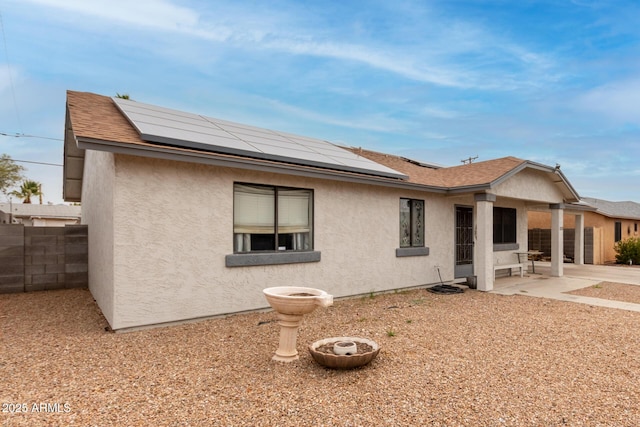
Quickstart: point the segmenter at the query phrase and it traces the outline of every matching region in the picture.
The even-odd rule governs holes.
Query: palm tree
[[[27,204],[31,202],[31,196],[42,196],[41,184],[35,181],[31,180],[25,180],[22,184],[19,191],[17,190],[10,193],[10,194],[23,199],[23,203]]]

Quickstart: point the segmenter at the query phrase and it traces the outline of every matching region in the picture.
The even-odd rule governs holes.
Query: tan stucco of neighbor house
[[[456,215],[460,207],[467,208],[473,219],[471,275],[476,276],[478,289],[491,290],[494,282],[494,265],[515,262],[515,252],[527,250],[527,210],[550,209],[556,219],[555,234],[561,236],[563,204],[578,201],[578,196],[559,169],[511,157],[450,168],[439,168],[398,157],[355,148],[344,149],[406,175],[404,179],[232,155],[211,151],[158,144],[143,140],[134,127],[125,119],[111,97],[69,91],[67,101],[67,124],[65,146],[65,198],[70,201],[82,200],[83,222],[89,225],[89,279],[91,291],[113,329],[119,330],[266,308],[262,288],[287,285],[319,288],[341,297],[426,285],[446,281],[464,281],[466,277],[456,277]],[[240,183],[312,190],[313,247],[306,251],[234,252],[234,185]],[[424,201],[424,246],[400,249],[400,199]],[[516,209],[516,243],[493,246],[493,207]],[[554,274],[562,275],[561,253],[552,261]]]
[[[593,227],[593,264],[615,263],[616,258],[616,252],[614,248],[617,241],[640,236],[640,204],[630,201],[616,202],[593,198],[583,197],[582,204],[590,209],[584,211],[584,227]],[[530,229],[550,229],[550,218],[547,213],[530,211],[528,220]],[[575,225],[575,216],[569,214],[564,216],[565,227],[572,229]]]

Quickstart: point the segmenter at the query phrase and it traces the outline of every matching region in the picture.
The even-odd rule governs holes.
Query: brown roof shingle
[[[67,91],[67,106],[68,118],[74,135],[77,140],[82,139],[107,142],[110,146],[119,144],[134,145],[155,150],[160,149],[180,154],[194,155],[221,159],[240,159],[246,161],[248,157],[189,148],[157,144],[142,140],[138,132],[119,110],[112,98],[106,96],[85,92]],[[299,169],[303,169],[311,171],[329,171],[335,175],[374,179],[379,181],[400,182],[401,179],[367,175],[362,173],[339,170],[331,170],[314,166],[297,165],[285,162],[253,158],[249,160],[255,165],[265,165],[281,167],[289,167],[294,166]]]
[[[442,179],[447,183],[450,188],[464,187],[468,186],[489,184],[509,173],[527,161],[513,157],[502,158],[474,163],[452,167],[439,169]]]
[[[352,152],[401,172],[409,176],[409,181],[416,184],[440,187],[450,189],[455,188],[490,184],[526,162],[527,161],[513,157],[508,157],[452,167],[445,167],[436,169],[419,165],[404,158],[397,156],[356,148],[349,148]]]
[[[426,167],[398,156],[357,148],[345,148],[356,154],[391,168],[408,176],[407,182],[423,186],[433,187],[444,190],[466,187],[488,185],[526,162],[525,160],[509,157],[457,166],[440,168]],[[124,143],[157,148],[156,144],[143,141],[137,131],[122,114],[110,97],[85,92],[67,91],[68,114],[76,137],[119,143]],[[201,151],[177,147],[165,147],[176,151],[201,153]],[[206,153],[220,157],[237,157],[218,153]],[[258,163],[267,163],[276,164],[281,163],[254,159]]]
[[[120,112],[111,98],[86,92],[67,91],[67,106],[74,133],[78,137],[108,141],[145,144],[138,133]]]

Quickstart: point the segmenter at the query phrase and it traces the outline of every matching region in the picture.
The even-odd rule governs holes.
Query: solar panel
[[[280,161],[302,165],[394,178],[407,179],[406,175],[341,148],[327,141],[275,131],[179,111],[119,98],[112,98],[119,109],[137,130],[143,140],[150,142],[266,160]]]

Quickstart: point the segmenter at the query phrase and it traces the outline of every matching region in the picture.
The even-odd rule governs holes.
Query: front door
[[[474,244],[473,231],[473,207],[456,206],[455,241],[455,267],[454,272],[455,278],[463,278],[473,276],[473,248]]]

